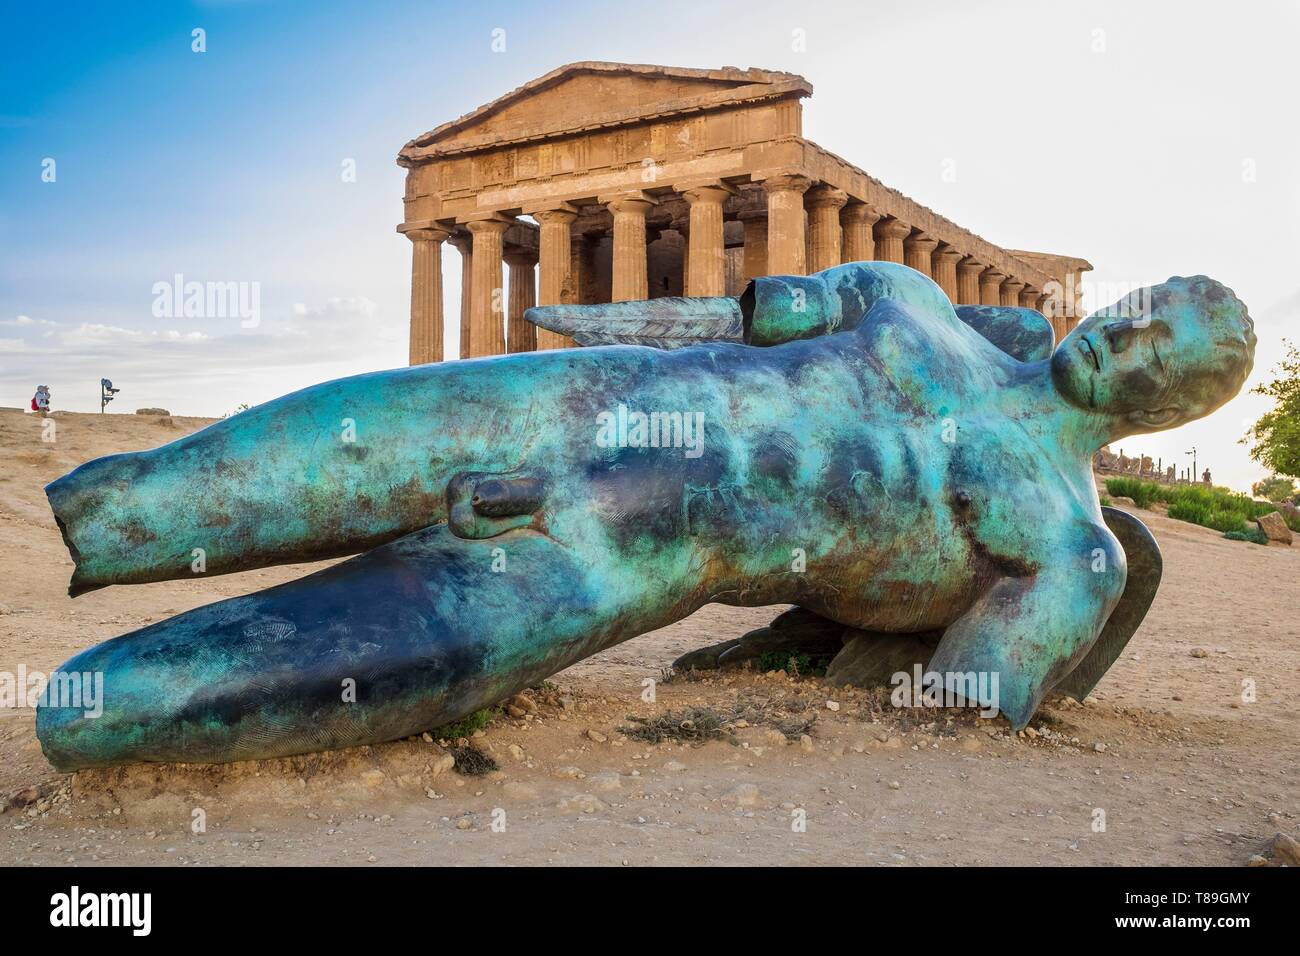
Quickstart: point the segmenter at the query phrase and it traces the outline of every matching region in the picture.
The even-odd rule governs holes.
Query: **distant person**
[[[31,401],[31,407],[34,412],[43,415],[48,415],[50,411],[50,399],[51,399],[49,386],[45,385],[38,385],[34,396]]]

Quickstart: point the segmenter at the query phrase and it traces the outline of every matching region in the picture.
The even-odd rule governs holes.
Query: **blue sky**
[[[1227,282],[1252,309],[1261,334],[1256,381],[1280,355],[1282,335],[1300,339],[1300,132],[1291,118],[1300,75],[1293,48],[1300,16],[1296,2],[1213,3],[977,2],[755,3],[335,3],[258,2],[23,5],[7,11],[0,66],[0,405],[25,405],[36,382],[52,385],[56,407],[91,410],[102,374],[124,388],[115,411],[160,405],[180,414],[216,414],[327,378],[405,363],[410,244],[392,230],[401,217],[402,172],[393,161],[403,142],[567,61],[597,59],[693,66],[755,66],[801,72],[817,89],[805,106],[805,135],[999,245],[1081,255],[1094,263],[1098,283],[1147,283],[1201,271]],[[1218,479],[1243,487],[1260,474],[1234,440],[1265,405],[1247,395],[1203,423],[1123,444],[1171,460],[1196,443]],[[155,316],[153,286],[180,273],[188,280],[258,283],[261,322]],[[456,301],[459,265],[447,249],[447,301]],[[195,27],[206,32],[206,53],[190,50]],[[505,30],[505,51],[492,51],[493,30]],[[41,180],[46,159],[55,161],[54,182]],[[346,161],[355,162],[355,182],[341,176]]]

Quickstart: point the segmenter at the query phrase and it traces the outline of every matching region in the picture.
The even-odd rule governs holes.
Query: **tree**
[[[1275,475],[1255,483],[1252,487],[1252,494],[1255,498],[1275,502],[1281,502],[1290,498],[1296,494],[1296,486],[1294,480],[1279,475]]]
[[[1253,425],[1242,440],[1243,444],[1253,442],[1249,455],[1277,475],[1300,478],[1300,349],[1286,341],[1287,354],[1279,364],[1274,381],[1255,387],[1252,392],[1273,398],[1276,405]]]

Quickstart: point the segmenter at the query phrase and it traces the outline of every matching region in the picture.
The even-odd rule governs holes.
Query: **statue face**
[[[1123,434],[1160,430],[1202,417],[1236,395],[1250,370],[1255,342],[1252,322],[1245,307],[1228,288],[1204,276],[1177,278],[1149,289],[1143,289],[1081,322],[1058,346],[1051,359],[1052,378],[1058,390],[1072,405],[1118,419]]]

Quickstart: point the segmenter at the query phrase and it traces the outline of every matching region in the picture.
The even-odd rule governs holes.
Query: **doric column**
[[[752,211],[740,215],[744,230],[744,278],[748,280],[767,275],[768,222],[766,212]]]
[[[911,233],[911,227],[897,219],[887,218],[876,223],[874,230],[876,258],[881,261],[900,263],[905,263],[903,240]]]
[[[1037,309],[1037,303],[1040,293],[1035,289],[1027,285],[1019,294],[1019,303],[1020,307],[1031,309]]]
[[[694,296],[725,296],[725,256],[723,218],[723,204],[732,191],[720,184],[701,186],[685,190],[683,194],[690,205],[689,252],[689,295]]]
[[[469,358],[470,322],[472,287],[472,236],[466,233],[454,233],[449,241],[460,254],[462,267],[459,324],[459,358]]]
[[[1002,284],[1000,288],[1000,297],[999,304],[1004,306],[1019,307],[1019,292],[1024,288],[1025,282],[1012,278],[1008,278]]]
[[[450,232],[429,221],[399,224],[398,231],[404,233],[412,242],[412,267],[409,364],[416,365],[442,361],[444,356],[443,317],[443,291],[441,261],[442,243],[450,237]]]
[[[538,303],[542,305],[555,305],[574,300],[565,297],[572,294],[571,243],[571,227],[578,209],[566,203],[555,208],[539,209],[532,212],[539,225],[539,280]],[[541,328],[535,328],[536,348],[540,350],[570,347],[575,343],[569,337]]]
[[[674,223],[674,228],[682,237],[682,296],[691,296],[690,287],[690,232],[688,219]]]
[[[596,301],[597,270],[596,257],[597,249],[603,234],[598,231],[573,235],[571,239],[571,274],[572,298],[567,301],[571,304],[588,304]]]
[[[943,244],[933,252],[931,259],[934,279],[953,304],[959,303],[957,266],[963,254],[947,244]]]
[[[980,304],[980,277],[985,267],[982,262],[970,257],[962,259],[958,264],[957,271],[958,294],[955,303],[959,304],[970,305]]]
[[[851,201],[840,212],[840,221],[842,233],[842,261],[846,263],[872,260],[875,256],[872,227],[881,217],[870,205],[862,202]]]
[[[613,222],[612,302],[648,299],[647,265],[646,213],[658,201],[644,192],[630,194],[601,199],[612,212]]]
[[[768,248],[767,267],[770,275],[806,275],[805,240],[805,218],[803,195],[811,185],[811,180],[804,176],[787,174],[767,178],[761,183],[767,194],[768,210]]]
[[[469,347],[467,354],[470,358],[504,354],[506,350],[505,331],[503,317],[503,235],[513,221],[497,213],[488,218],[475,219],[464,224],[473,236]]]
[[[932,255],[938,244],[937,240],[932,239],[924,233],[919,231],[904,240],[904,262],[908,266],[928,277],[932,275]]]
[[[847,205],[848,197],[844,191],[822,183],[806,192],[805,201],[809,224],[810,254],[807,268],[811,274],[842,264],[842,239],[839,213]]]
[[[539,257],[530,251],[522,249],[511,249],[505,253],[504,260],[509,269],[509,280],[507,318],[507,349],[509,353],[534,351],[536,347],[536,327],[524,319],[524,311],[536,304],[534,268]]]
[[[1007,277],[992,267],[982,272],[980,278],[980,304],[997,306],[1001,304],[1001,295],[1000,290],[1001,284]]]

